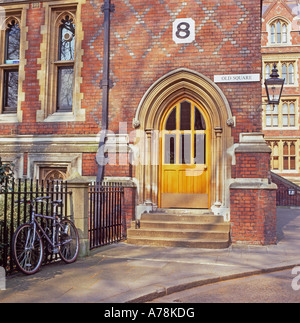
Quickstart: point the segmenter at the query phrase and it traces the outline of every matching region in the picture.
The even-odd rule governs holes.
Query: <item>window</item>
[[[60,122],[85,121],[85,109],[81,109],[82,92],[80,94],[80,83],[82,82],[81,73],[82,65],[80,62],[83,52],[81,45],[83,38],[82,24],[77,16],[77,11],[81,12],[81,4],[62,6],[55,6],[54,2],[46,2],[45,7],[46,13],[50,20],[42,26],[43,42],[40,46],[49,49],[41,52],[41,57],[39,61],[41,65],[41,71],[38,75],[40,86],[40,91],[41,109],[37,111],[36,118],[36,122]],[[47,76],[45,83],[45,75]]]
[[[206,162],[206,144],[207,132],[206,123],[203,115],[199,109],[191,102],[187,100],[183,100],[174,107],[170,112],[167,118],[163,135],[164,145],[164,165],[189,165],[193,164],[198,165],[204,165]]]
[[[295,142],[291,141],[293,142],[284,142],[283,145],[283,170],[295,170],[296,168],[296,155]]]
[[[39,170],[39,178],[40,180],[44,180],[45,182],[49,180],[66,180],[68,172],[68,171],[67,167],[40,167]]]
[[[296,60],[292,60],[294,61],[286,61],[266,62],[264,64],[264,73],[265,79],[269,78],[274,65],[275,64],[276,64],[280,77],[285,79],[285,85],[289,85],[293,86],[297,85],[295,77],[296,73],[295,74],[296,66]]]
[[[276,19],[278,20],[273,21],[270,26],[270,37],[271,43],[272,45],[277,44],[287,44],[288,42],[288,23],[280,19]]]
[[[269,144],[272,150],[271,159],[271,169],[274,170],[278,170],[279,168],[279,149],[278,142],[269,142]]]
[[[294,127],[295,125],[295,103],[293,102],[283,102],[282,107],[282,123],[283,127]]]
[[[285,80],[285,84],[294,84],[294,64],[292,63],[283,63],[282,66],[282,78],[286,79]]]
[[[267,105],[266,108],[266,127],[278,127],[278,107],[276,104],[273,108],[271,105]]]
[[[264,112],[265,110],[264,123],[264,129],[273,128],[280,128],[297,127],[296,116],[298,110],[297,105],[297,99],[285,99],[280,102],[279,106],[265,105]]]
[[[2,72],[2,106],[1,110],[3,114],[16,114],[18,105],[18,91],[19,69],[20,47],[20,31],[19,22],[15,17],[11,17],[6,20],[5,40],[5,44],[4,55],[2,55],[2,62],[1,66]]]
[[[3,108],[2,112],[5,113],[16,113],[17,111],[18,97],[18,73],[19,75],[18,69],[5,69],[4,72],[3,94]]]
[[[75,26],[73,22],[73,18],[66,14],[60,21],[58,43],[58,59],[55,63],[56,67],[57,83],[57,91],[56,110],[59,112],[68,111],[72,111],[73,101],[73,85],[75,50]]]
[[[296,158],[297,154],[297,141],[291,140],[293,141],[287,140],[278,140],[274,141],[268,141],[268,145],[270,146],[272,150],[271,159],[271,169],[275,171],[288,172],[298,172],[297,167],[297,162]]]

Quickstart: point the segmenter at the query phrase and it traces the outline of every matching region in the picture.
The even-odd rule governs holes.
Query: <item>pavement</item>
[[[19,274],[6,278],[6,290],[0,290],[0,303],[144,303],[175,292],[199,286],[232,279],[287,269],[300,265],[300,208],[278,208],[278,244],[270,246],[259,246],[231,245],[228,249],[216,250],[185,248],[139,246],[131,245],[124,242],[99,248],[92,251],[89,257],[79,259],[74,263],[69,265],[59,262],[42,267],[39,272],[31,276]]]

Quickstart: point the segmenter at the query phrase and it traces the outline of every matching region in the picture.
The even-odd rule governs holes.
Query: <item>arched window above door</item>
[[[182,100],[174,105],[165,117],[165,123],[162,130],[164,130],[163,138],[164,142],[164,164],[190,165],[203,165],[206,161],[206,144],[207,128],[205,119],[198,106],[190,100]]]
[[[185,100],[179,103],[181,104],[177,108],[177,106],[173,107],[167,118],[165,129],[169,131],[179,130],[183,131],[187,130],[206,130],[206,125],[205,120],[202,114],[199,109],[196,105],[192,105],[191,102]]]

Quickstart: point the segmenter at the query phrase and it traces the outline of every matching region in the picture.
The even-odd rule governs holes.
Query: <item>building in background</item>
[[[300,184],[300,123],[299,109],[300,99],[300,1],[296,0],[263,0],[262,31],[262,47],[263,69],[263,78],[268,78],[272,70],[274,64],[276,64],[281,77],[285,79],[285,84],[280,105],[274,107],[266,104],[266,96],[263,94],[263,109],[262,126],[265,138],[272,149],[271,164],[271,168],[273,172],[284,177],[297,184]]]

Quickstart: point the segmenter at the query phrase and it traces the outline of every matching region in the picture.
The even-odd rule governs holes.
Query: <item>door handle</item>
[[[206,169],[208,168],[206,164],[204,167],[204,170],[208,170]]]

